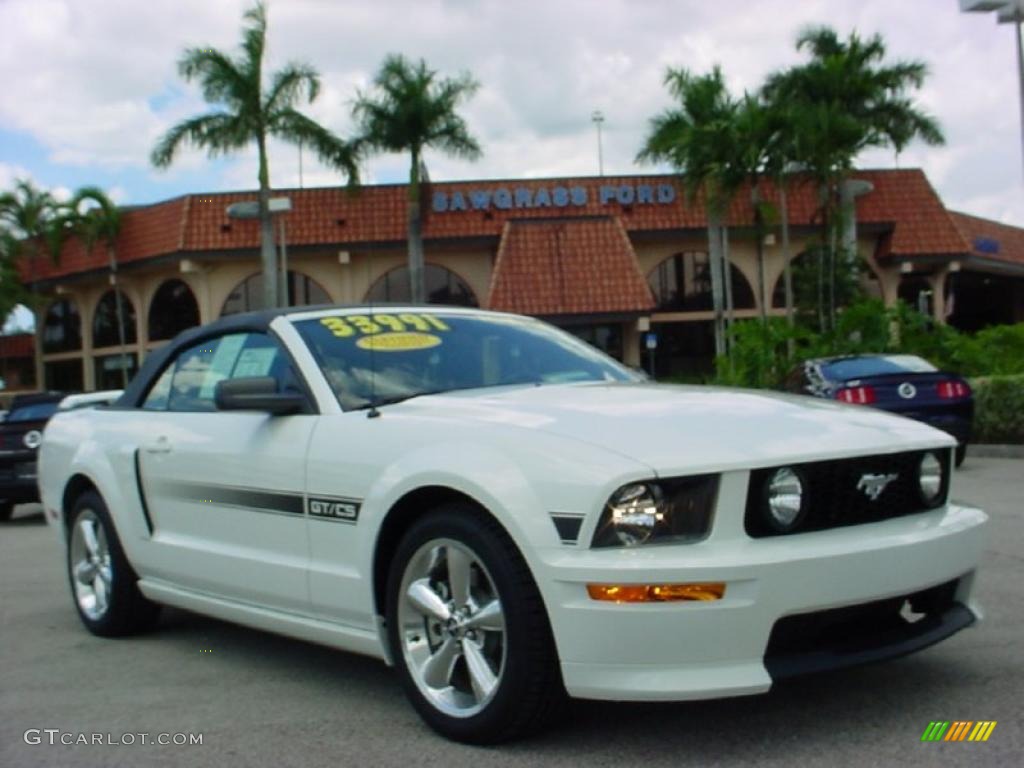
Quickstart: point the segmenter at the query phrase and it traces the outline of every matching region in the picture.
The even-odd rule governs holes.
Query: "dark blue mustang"
[[[787,391],[836,400],[847,403],[868,405],[906,416],[924,422],[949,433],[957,439],[956,462],[958,466],[963,462],[971,433],[974,408],[973,394],[967,382],[958,375],[941,371],[922,358],[911,355],[894,354],[890,355],[865,355],[810,359],[794,369],[786,379],[785,387]]]

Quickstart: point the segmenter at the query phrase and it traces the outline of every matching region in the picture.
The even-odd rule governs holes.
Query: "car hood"
[[[786,462],[799,462],[954,445],[954,440],[942,432],[912,420],[867,407],[846,405],[810,397],[751,390],[641,383],[590,383],[580,384],[469,390],[415,398],[396,407],[407,413],[476,425],[534,430],[586,442],[642,462],[660,474],[750,468]]]

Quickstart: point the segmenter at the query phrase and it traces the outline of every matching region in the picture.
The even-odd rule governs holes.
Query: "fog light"
[[[725,591],[725,583],[695,583],[691,584],[631,585],[587,584],[588,595],[594,600],[624,603],[687,601],[711,601],[723,599]]]
[[[922,500],[929,506],[936,506],[941,498],[943,486],[943,466],[941,461],[935,453],[929,452],[922,457],[918,472],[918,482]]]

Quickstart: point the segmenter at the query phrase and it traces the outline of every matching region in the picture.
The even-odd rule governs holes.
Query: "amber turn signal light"
[[[712,601],[722,599],[726,585],[722,583],[696,583],[690,584],[642,585],[625,585],[587,584],[588,595],[594,600],[627,603],[685,601]]]

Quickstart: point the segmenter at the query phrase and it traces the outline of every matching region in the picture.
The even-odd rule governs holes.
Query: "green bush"
[[[822,335],[802,324],[790,328],[785,319],[747,320],[736,323],[730,333],[730,354],[716,360],[716,383],[736,386],[776,388],[780,386],[788,370],[801,360],[816,357],[876,353],[903,353],[920,355],[942,369],[968,376],[983,376],[1024,374],[1024,324],[989,327],[972,336],[935,322],[901,301],[889,309],[878,299],[867,299],[852,304],[838,317],[836,330]]]
[[[973,442],[982,443],[1024,443],[1024,375],[1008,375],[972,379],[971,383],[975,397],[975,413]]]

